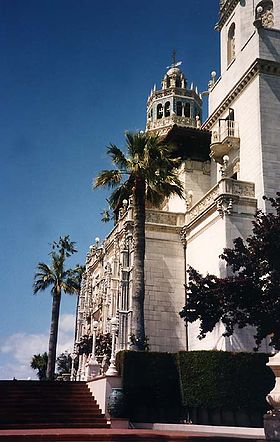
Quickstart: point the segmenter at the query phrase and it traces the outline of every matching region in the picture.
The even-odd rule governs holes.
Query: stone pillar
[[[73,353],[70,354],[71,360],[71,373],[70,380],[73,381],[78,380],[77,377],[77,373],[76,373],[74,365],[75,365],[75,360],[77,359],[78,355],[74,349]]]
[[[117,376],[118,374],[115,364],[115,360],[116,342],[116,335],[118,324],[118,319],[114,317],[114,318],[111,319],[111,323],[112,343],[112,348],[111,352],[110,365],[106,373],[106,376]]]
[[[95,353],[96,341],[96,334],[98,325],[98,321],[93,321],[92,324],[92,352],[91,357],[88,362],[87,365],[87,374],[86,379],[87,381],[92,380],[92,379],[100,374],[100,366],[96,359]]]

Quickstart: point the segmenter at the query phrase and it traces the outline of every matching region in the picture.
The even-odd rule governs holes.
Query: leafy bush
[[[177,422],[188,418],[188,411],[193,422],[215,425],[259,426],[263,424],[262,415],[269,407],[265,399],[266,395],[272,390],[275,381],[274,376],[270,368],[266,366],[268,355],[259,353],[234,353],[219,351],[201,351],[181,352],[177,354],[165,353],[123,351],[118,353],[116,359],[118,370],[123,379],[123,388],[129,417],[132,421],[161,422]],[[219,419],[211,414],[206,418],[200,414],[208,408],[207,414],[219,409]],[[227,412],[231,413],[232,417],[227,416]]]
[[[266,395],[271,391],[275,383],[274,376],[270,368],[265,366],[268,361],[267,354],[257,353],[234,353],[219,351],[194,351],[190,352],[179,352],[179,361],[183,400],[183,404],[188,407],[207,407],[211,408],[220,407],[225,407],[235,409],[262,408],[265,410],[269,407],[265,400]]]
[[[181,410],[181,396],[179,374],[176,354],[152,352],[141,352],[125,351],[117,354],[117,365],[123,377],[123,389],[130,419],[135,421],[158,422],[174,422],[180,420]]]

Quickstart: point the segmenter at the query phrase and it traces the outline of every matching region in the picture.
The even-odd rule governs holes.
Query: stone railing
[[[187,223],[189,223],[200,216],[205,212],[211,208],[211,206],[218,206],[217,201],[219,198],[219,196],[226,196],[230,200],[231,198],[235,199],[240,197],[247,198],[255,198],[255,188],[254,183],[236,180],[228,178],[224,178],[209,191],[205,195],[205,196],[201,199],[188,210],[187,215]]]
[[[216,127],[212,130],[212,134],[211,143],[223,142],[225,139],[229,137],[234,138],[239,138],[239,127],[238,122],[229,120],[220,120],[219,125],[215,126]]]
[[[196,120],[193,118],[174,115],[173,115],[169,117],[164,117],[160,119],[154,121],[148,120],[147,125],[147,129],[157,129],[163,127],[169,126],[174,124],[192,127],[196,127],[197,125]]]

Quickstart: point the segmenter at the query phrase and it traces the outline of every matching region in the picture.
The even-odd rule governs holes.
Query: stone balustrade
[[[208,211],[211,207],[215,207],[219,210],[221,198],[226,199],[230,202],[230,200],[235,200],[240,197],[247,198],[255,198],[255,188],[254,183],[242,181],[235,180],[230,178],[223,178],[211,189],[207,192],[203,198],[201,199],[188,210],[186,216],[186,220],[187,224],[192,222],[203,214],[203,213]]]
[[[163,127],[169,127],[175,124],[180,125],[192,127],[196,127],[197,125],[196,120],[193,118],[181,116],[178,116],[174,114],[168,117],[162,118],[155,121],[148,121],[147,126],[148,129],[155,129]]]
[[[220,120],[219,125],[215,126],[213,130],[212,131],[212,136],[211,143],[223,142],[225,139],[230,138],[239,138],[239,126],[238,122],[230,120]]]

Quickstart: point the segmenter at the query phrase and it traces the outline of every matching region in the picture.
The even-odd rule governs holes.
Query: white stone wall
[[[228,32],[230,27],[232,23],[235,23],[235,48],[236,62],[240,55],[244,53],[244,48],[255,31],[256,29],[253,24],[254,20],[254,13],[253,0],[247,0],[244,6],[238,4],[233,12],[224,25],[221,31],[221,73],[222,75],[227,71],[228,67],[227,50]],[[235,62],[234,62],[234,64],[240,64]]]
[[[257,76],[245,89],[236,100],[232,106],[235,112],[235,120],[239,123],[240,145],[240,180],[255,182],[255,195],[259,202],[259,206],[262,207],[262,197],[264,193],[263,179],[261,143],[260,114],[259,78]]]
[[[224,26],[221,31],[221,78],[219,79],[209,95],[209,115],[217,108],[222,101],[233,88],[246,71],[259,56],[259,39],[257,31],[253,24],[254,18],[252,0],[246,2],[245,6],[238,5],[233,13]],[[235,58],[228,66],[227,59],[227,47],[228,33],[230,26],[234,22],[236,26],[235,31]]]
[[[259,53],[259,57],[263,59],[273,61],[280,62],[280,30],[270,29],[259,29],[259,46],[260,44]]]
[[[192,230],[188,239],[187,256],[187,263],[203,274],[210,273],[224,277],[227,273],[225,262],[218,258],[225,247],[232,247],[234,239],[241,236],[246,239],[251,234],[253,216],[255,212],[256,206],[254,200],[247,201],[249,202],[244,201],[244,204],[234,203],[232,214],[221,217],[216,211],[209,216],[200,224]],[[208,333],[202,341],[197,338],[199,331],[199,321],[192,324],[188,324],[189,350],[203,350],[211,349],[233,351],[252,351],[255,345],[253,337],[254,332],[252,328],[248,328],[236,331],[232,337],[226,338],[222,336],[225,330],[223,324],[218,324],[212,333]],[[263,345],[262,350],[267,352],[267,346]]]
[[[264,177],[264,194],[268,196],[275,196],[275,193],[280,190],[280,107],[280,76],[278,77],[270,75],[261,75],[260,82],[261,112],[261,124],[262,146],[263,175]]]
[[[193,267],[202,274],[211,273],[219,275],[223,272],[224,266],[218,258],[226,244],[226,239],[225,220],[219,216],[218,212],[216,211],[192,231],[188,240],[187,251],[187,264]],[[224,341],[226,340],[221,336],[224,330],[223,326],[218,325],[212,333],[209,333],[205,339],[201,340],[197,338],[199,331],[199,322],[196,322],[188,325],[189,346],[189,350],[207,350],[211,349],[224,350],[225,348]]]
[[[280,2],[278,0],[274,0],[274,28],[280,30]]]
[[[186,210],[186,203],[190,205],[194,204],[205,195],[205,194],[211,187],[210,168],[210,162],[203,162],[190,160],[186,160],[183,165],[180,177],[184,187],[184,193],[185,199],[180,198],[177,196],[172,196],[168,201],[167,209],[172,212],[180,213],[184,213]],[[189,193],[190,191],[192,194],[191,199]]]
[[[179,316],[179,312],[184,305],[185,294],[184,291],[184,264],[183,247],[178,233],[165,229],[152,230],[147,225],[146,234],[146,250],[145,273],[146,282],[145,317],[146,334],[149,339],[150,351],[166,351],[175,352],[179,350],[185,350],[186,343],[184,322]]]

